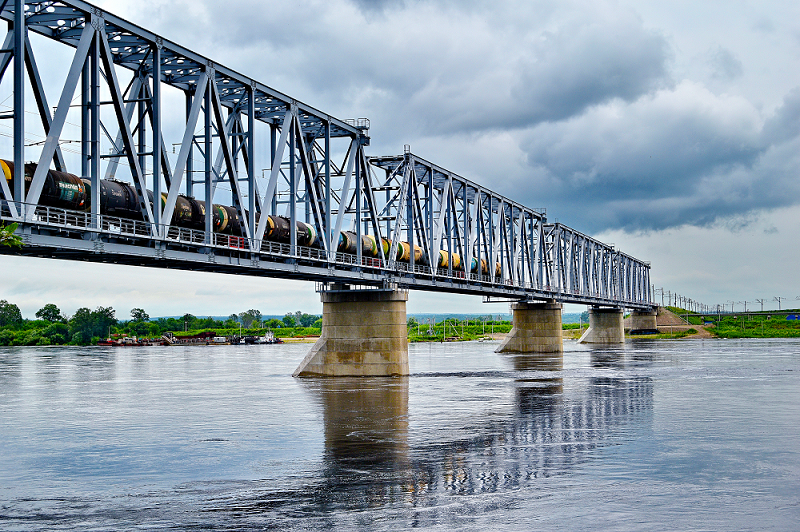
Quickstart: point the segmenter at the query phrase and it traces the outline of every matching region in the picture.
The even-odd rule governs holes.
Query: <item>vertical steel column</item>
[[[90,67],[90,93],[88,105],[91,115],[90,137],[91,141],[89,175],[91,182],[91,221],[92,227],[99,228],[100,202],[100,99],[100,39],[96,30],[88,54],[88,59]]]
[[[540,289],[540,287],[536,281],[534,267],[535,250],[534,245],[534,230],[536,219],[533,215],[533,213],[527,213],[527,224],[524,223],[522,228],[523,234],[527,228],[527,248],[524,250],[527,255],[528,279],[532,288],[536,289]],[[523,215],[523,222],[525,219],[525,215]]]
[[[25,64],[25,29],[24,0],[14,0],[14,21],[13,30],[14,68],[13,72],[14,90],[14,181],[14,201],[21,203],[25,202],[24,172],[25,154],[24,148],[25,138],[24,120]],[[24,208],[20,208],[20,215],[24,214]]]
[[[248,92],[248,102],[247,106],[248,120],[247,145],[247,169],[248,191],[248,225],[251,234],[245,236],[252,239],[256,228],[256,211],[257,205],[256,178],[255,174],[256,170],[255,159],[255,105],[256,87],[252,83]]]
[[[186,161],[185,180],[185,192],[186,196],[193,197],[193,186],[194,176],[193,163],[194,141],[194,136],[192,132],[192,140],[189,149],[189,153]],[[185,91],[186,105],[186,118],[188,123],[191,115],[191,111],[193,103],[193,98],[198,95],[195,94],[190,90]]]
[[[91,59],[87,57],[81,77],[81,177],[90,177],[91,153],[91,118],[90,100],[91,82]],[[87,199],[91,202],[91,197]]]
[[[554,257],[553,272],[555,276],[555,281],[553,288],[554,291],[561,293],[561,229],[556,221],[556,225],[553,229],[553,253]]]
[[[490,280],[493,284],[495,282],[496,266],[494,247],[494,221],[493,204],[494,198],[491,192],[488,196],[488,215],[489,229],[487,234],[488,236],[488,255],[487,259],[488,265],[487,264]]]
[[[408,188],[405,194],[406,202],[406,206],[398,205],[398,208],[406,208],[406,214],[407,232],[406,239],[409,245],[409,263],[412,273],[415,266],[415,249],[413,209],[413,187],[416,188],[416,183],[415,162],[413,156],[410,152],[404,154],[405,160],[409,177],[407,184]]]
[[[136,105],[138,110],[138,126],[136,147],[139,165],[142,173],[143,182],[147,183],[147,173],[146,168],[147,158],[145,154],[146,150],[146,137],[145,122],[147,118],[146,114],[147,110],[144,98],[145,93],[144,84],[148,82],[144,71],[140,69],[136,74],[140,79],[138,94],[132,93],[128,96],[137,99]],[[146,189],[142,191],[146,194]]]
[[[240,124],[241,115],[235,116],[239,113],[232,109],[228,109],[228,121],[231,122],[230,134],[227,138],[225,131],[217,131],[222,142],[230,142],[230,154],[232,159],[233,175],[228,178],[239,181],[238,166],[239,159],[238,154],[241,130]],[[231,194],[232,200],[231,202],[232,206],[241,208],[243,217],[245,210],[245,205],[239,205],[239,198],[235,195],[235,190],[232,186]],[[214,181],[218,178],[215,174]]]
[[[270,131],[271,135],[270,140],[270,154],[271,152],[270,161],[271,161],[270,168],[273,169],[275,164],[277,145],[278,140],[277,135],[277,127],[273,121],[270,125]],[[277,215],[277,192],[272,195],[271,210],[273,215]],[[280,165],[280,162],[277,163]]]
[[[161,181],[162,163],[161,159],[162,153],[161,116],[161,54],[162,44],[158,40],[152,47],[152,97],[151,101],[152,109],[152,133],[153,151],[152,162],[154,206],[153,212],[154,222],[157,227],[157,234],[161,234],[161,219],[162,215],[161,200]]]
[[[549,276],[545,280],[545,272],[550,270],[545,270],[546,265],[545,262],[547,257],[546,255],[544,225],[547,221],[543,215],[538,221],[538,242],[537,246],[538,262],[538,266],[539,288],[542,289],[549,286]]]
[[[300,137],[298,146],[302,147],[301,154],[301,174],[305,175],[307,169],[311,169],[306,178],[301,180],[306,184],[304,195],[304,209],[303,222],[307,224],[311,223],[311,189],[316,186],[315,178],[316,170],[316,165],[314,161],[313,146],[314,143],[312,137],[306,134],[302,129],[298,116],[297,123],[298,131],[303,131],[302,135],[297,135]],[[302,164],[302,157],[303,150],[306,154],[307,162]]]
[[[471,269],[472,250],[469,245],[470,230],[470,226],[468,212],[468,204],[467,187],[465,182],[462,182],[462,200],[463,204],[462,208],[463,218],[463,242],[462,259],[465,276],[468,280]]]
[[[477,187],[475,194],[474,201],[476,205],[475,218],[476,216],[475,223],[476,230],[475,239],[475,254],[477,265],[477,275],[479,280],[482,280],[483,272],[481,265],[482,255],[481,238],[484,226],[483,205],[483,194],[481,189]],[[486,262],[488,265],[488,259],[484,259]]]
[[[391,200],[391,194],[389,188],[390,177],[391,173],[388,167],[385,171],[385,178],[384,185],[387,187],[385,191],[385,202],[387,206]],[[387,238],[391,239],[392,235],[389,218],[387,215],[385,222],[385,227],[384,234],[386,234]]]
[[[205,110],[204,117],[204,161],[205,165],[204,172],[205,204],[205,242],[209,244],[213,244],[212,225],[212,217],[213,213],[212,200],[212,176],[213,172],[212,151],[212,126],[211,122],[212,114],[212,85],[215,84],[215,71],[209,71],[209,78],[204,97]],[[224,135],[224,131],[219,131],[219,135]]]
[[[331,224],[331,187],[330,164],[330,119],[325,121],[324,132],[325,137],[324,142],[324,147],[325,151],[324,156],[325,186],[325,225],[324,232],[326,240],[326,248],[329,252],[333,251],[332,246],[332,242],[333,238]]]
[[[452,237],[453,229],[451,220],[454,216],[455,206],[451,201],[451,197],[453,176],[449,175],[450,186],[446,195],[443,195],[443,198],[446,203],[447,207],[445,219],[445,230],[447,231],[448,247],[448,277],[452,277],[453,273],[453,242]]]
[[[433,249],[433,246],[437,244],[434,240],[436,238],[435,234],[434,217],[434,204],[433,167],[427,167],[427,174],[428,178],[427,185],[426,208],[428,221],[427,226],[428,226],[427,237],[431,247],[431,262],[430,266],[432,271],[436,273],[438,269],[439,249]]]
[[[361,221],[362,203],[361,192],[363,184],[361,173],[361,137],[356,138],[356,148],[353,154],[354,158],[354,166],[355,186],[354,199],[356,206],[355,222],[356,236],[356,255],[358,264],[362,265],[362,240]]]
[[[297,255],[297,228],[296,224],[297,220],[296,211],[296,186],[297,182],[296,169],[296,132],[295,128],[297,119],[296,114],[296,109],[293,109],[294,113],[289,125],[290,129],[289,135],[290,161],[289,205],[290,231],[290,255]]]

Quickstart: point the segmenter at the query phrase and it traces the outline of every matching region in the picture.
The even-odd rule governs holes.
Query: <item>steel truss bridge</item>
[[[407,146],[402,156],[368,157],[369,123],[367,119],[339,120],[237,72],[89,4],[78,0],[36,1],[0,0],[1,16],[10,26],[0,53],[0,88],[11,86],[13,109],[0,115],[0,124],[13,122],[13,173],[0,181],[3,222],[18,222],[26,255],[311,280],[317,282],[444,291],[518,300],[547,300],[638,309],[653,307],[648,264],[560,223],[548,223],[544,211],[528,208],[413,154]],[[206,209],[204,231],[171,223],[180,194],[232,205],[241,219],[241,236],[213,232],[211,208]],[[80,175],[91,184],[87,212],[46,205],[42,194],[50,168]],[[100,180],[117,178],[133,183],[139,199],[140,220],[104,215],[100,207]],[[364,253],[360,244],[353,254],[340,251],[340,234],[345,230],[380,243],[377,254]],[[289,238],[283,242],[268,239],[269,218],[277,215],[289,218]],[[39,70],[36,58],[63,57],[67,76]],[[319,245],[309,247],[298,244],[298,221],[315,228]],[[26,192],[24,162],[33,159],[37,163]],[[44,88],[60,90],[53,114]],[[412,250],[408,259],[398,258],[403,245]],[[164,201],[146,202],[148,189]],[[180,140],[169,148],[165,132]]]

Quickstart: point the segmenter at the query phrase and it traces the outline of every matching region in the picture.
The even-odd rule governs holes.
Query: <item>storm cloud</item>
[[[700,85],[686,81],[671,90],[659,91],[629,104],[619,101],[596,107],[571,120],[540,125],[527,133],[522,145],[534,177],[530,181],[537,190],[545,190],[546,205],[555,205],[556,211],[569,211],[571,203],[578,202],[582,209],[572,214],[579,226],[595,230],[618,228],[630,230],[656,229],[681,225],[707,225],[721,217],[742,216],[752,211],[792,205],[800,199],[800,185],[797,179],[798,127],[798,90],[791,92],[780,107],[767,119],[748,101],[740,97],[715,95]],[[523,177],[518,185],[528,181]]]

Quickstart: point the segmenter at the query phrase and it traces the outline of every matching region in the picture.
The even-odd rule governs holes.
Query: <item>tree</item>
[[[291,328],[296,326],[296,322],[295,315],[292,313],[287,313],[282,319],[283,322],[285,327]]]
[[[99,307],[94,311],[92,313],[92,318],[95,320],[96,324],[100,329],[98,332],[102,335],[111,325],[115,325],[117,322],[114,309],[111,307]]]
[[[5,300],[0,300],[0,326],[15,325],[21,323],[23,320],[19,307],[15,304],[9,303]]]
[[[248,310],[239,314],[239,318],[244,328],[250,328],[254,322],[260,322],[262,318],[262,315],[260,311],[253,309]]]
[[[150,317],[143,309],[139,308],[135,308],[130,311],[131,318],[132,316],[133,321],[138,322],[145,322],[149,321]]]
[[[98,307],[94,312],[85,307],[77,310],[75,314],[70,320],[70,331],[73,337],[73,343],[84,343],[89,341],[93,337],[99,337],[107,335],[111,326],[116,324],[115,312],[112,307]],[[73,336],[80,332],[78,339]]]
[[[314,326],[315,322],[322,318],[317,315],[312,315],[304,313],[301,318],[301,325],[304,327],[310,327]]]
[[[18,227],[18,223],[13,223],[0,228],[0,245],[16,248],[21,248],[23,244],[22,238],[14,233]]]
[[[193,324],[196,319],[194,315],[187,313],[181,317],[181,322],[183,325],[183,330],[187,331],[193,329]]]
[[[49,303],[43,307],[36,312],[36,317],[43,320],[51,322],[58,322],[63,321],[63,317],[59,308],[55,304]]]

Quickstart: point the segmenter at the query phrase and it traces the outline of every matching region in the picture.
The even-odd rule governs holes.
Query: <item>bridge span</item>
[[[544,209],[531,209],[416,155],[406,146],[402,155],[371,157],[368,119],[339,120],[199,54],[80,0],[0,0],[0,15],[10,26],[0,53],[0,89],[12,89],[13,111],[0,116],[13,122],[13,148],[2,165],[0,215],[4,223],[16,222],[25,246],[18,253],[34,256],[298,279],[316,282],[324,303],[323,336],[297,373],[393,374],[407,372],[405,305],[408,289],[470,294],[515,301],[515,328],[501,349],[546,352],[561,349],[561,303],[591,304],[594,329],[586,341],[620,342],[622,309],[630,308],[648,329],[653,306],[648,264],[563,224],[548,222]],[[67,73],[39,69],[36,57],[64,57]],[[46,92],[59,90],[53,114]]]

